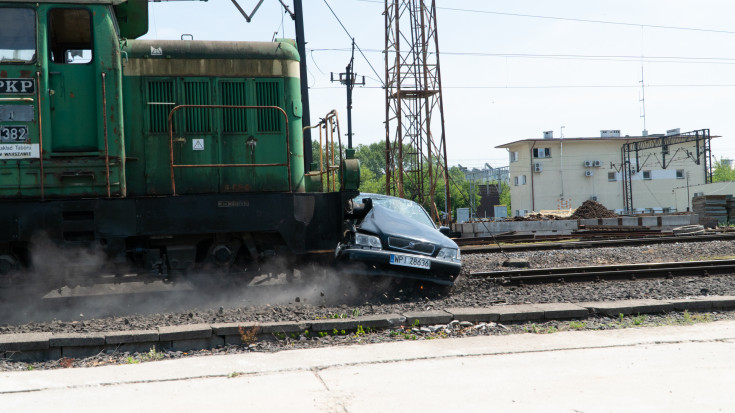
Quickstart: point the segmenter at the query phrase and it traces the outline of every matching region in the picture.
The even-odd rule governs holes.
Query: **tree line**
[[[356,147],[356,157],[360,162],[360,191],[366,193],[386,194],[386,152],[385,142],[376,142],[367,145],[361,144]],[[456,218],[457,208],[469,208],[471,204],[471,197],[474,197],[474,205],[480,205],[479,186],[475,186],[473,192],[471,183],[466,178],[463,171],[457,166],[451,166],[449,170],[449,190],[451,201],[452,216]],[[412,160],[411,156],[405,156],[404,161],[404,170],[422,168],[424,178],[424,182],[413,182],[409,180],[404,181],[404,191],[407,198],[412,198],[410,194],[414,194],[420,190],[419,185],[428,188],[428,174],[426,161],[416,165],[416,159]],[[437,181],[433,202],[440,212],[445,212],[445,181],[440,174]],[[510,187],[503,182],[500,189],[500,204],[505,204],[510,212]],[[313,160],[319,160],[319,151],[318,142],[313,148]],[[408,145],[404,145],[404,153],[408,154],[416,152]],[[432,211],[432,205],[423,205],[428,211]],[[497,184],[497,182],[490,182],[490,184]]]

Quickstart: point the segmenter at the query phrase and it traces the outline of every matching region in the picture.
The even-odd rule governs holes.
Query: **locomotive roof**
[[[196,58],[215,59],[219,58],[226,59],[261,59],[300,60],[296,48],[287,42],[262,42],[216,41],[163,40],[129,40],[125,50],[130,58],[182,58],[189,59]],[[160,51],[160,55],[150,56],[153,50]]]
[[[129,0],[35,0],[31,1],[25,0],[1,0],[1,2],[6,3],[57,3],[62,4],[66,3],[71,4],[109,4],[116,5],[125,3]]]

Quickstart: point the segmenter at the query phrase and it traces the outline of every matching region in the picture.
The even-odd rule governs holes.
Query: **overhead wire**
[[[464,86],[444,86],[443,84],[442,89],[571,89],[598,88],[602,89],[609,88],[640,88],[640,85],[540,85],[518,86],[484,86],[480,85]],[[645,87],[662,88],[687,87],[735,87],[735,84],[650,84]],[[344,89],[339,86],[322,86],[320,87],[314,87],[314,89]],[[383,89],[383,87],[373,86],[360,86],[364,89]]]
[[[679,26],[661,25],[602,20],[592,19],[587,19],[567,17],[551,16],[537,15],[518,13],[502,12],[486,10],[446,7],[441,7],[437,6],[436,9],[441,10],[482,14],[486,14],[515,17],[519,17],[541,19],[567,21],[587,23],[626,26],[673,30],[679,30],[703,32],[723,34],[735,34],[735,31],[715,29]],[[369,3],[384,4],[384,1],[372,0],[356,0],[354,1]]]
[[[649,63],[674,63],[697,64],[724,64],[728,65],[735,64],[735,58],[721,57],[701,57],[679,56],[654,56],[612,55],[558,54],[513,53],[468,52],[462,52],[442,51],[441,55],[480,57],[515,58],[549,59],[554,60],[580,60],[603,61],[632,61],[639,62],[642,60]],[[309,50],[312,52],[350,52],[350,49],[344,48],[314,48]],[[364,51],[368,53],[383,53],[383,50],[375,49],[365,49]]]
[[[354,42],[354,38],[346,28],[342,22],[327,1],[328,0],[323,0],[325,4],[343,29],[350,39]],[[371,63],[367,58],[360,47],[359,47],[355,41],[355,46],[368,64],[371,69],[380,80],[382,87],[385,87],[385,83],[380,76]]]

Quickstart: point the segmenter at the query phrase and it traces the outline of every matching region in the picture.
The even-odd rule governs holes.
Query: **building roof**
[[[526,142],[530,143],[535,142],[570,142],[568,141],[577,142],[607,142],[614,141],[623,142],[640,141],[657,137],[660,136],[655,136],[639,137],[635,136],[615,137],[590,137],[568,138],[549,138],[527,139],[519,140],[497,146],[494,148],[508,148],[517,144]]]
[[[567,138],[548,138],[526,139],[519,140],[496,146],[495,148],[501,149],[505,148],[506,149],[517,144],[522,143],[545,142],[583,142],[587,143],[596,142],[608,142],[615,141],[623,143],[634,142],[666,137],[664,134],[653,134],[655,135],[641,136],[632,136],[610,137],[589,137]],[[715,138],[720,137],[719,135],[710,135],[709,138]]]

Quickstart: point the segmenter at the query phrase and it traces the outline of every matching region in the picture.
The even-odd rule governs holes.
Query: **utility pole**
[[[353,145],[352,144],[352,118],[351,114],[352,110],[352,92],[355,85],[365,85],[365,78],[363,75],[360,83],[356,82],[357,76],[354,72],[354,59],[355,43],[353,37],[352,42],[352,53],[350,61],[346,68],[346,73],[339,73],[339,79],[334,79],[334,72],[330,73],[330,80],[333,82],[338,81],[346,86],[347,96],[347,110],[348,130],[347,134],[348,140],[348,149],[352,149]]]
[[[449,172],[446,155],[446,140],[439,57],[439,48],[435,0],[385,0],[385,34],[386,112],[385,116],[386,136],[386,193],[415,200],[429,209],[433,218],[438,221],[441,215],[435,202],[438,181],[444,181],[444,209],[450,222],[452,213],[450,194]]]
[[[308,75],[306,63],[305,39],[302,0],[294,0],[294,12],[292,16],[295,22],[296,39],[297,47],[300,58],[300,72],[301,86],[302,108],[302,126],[304,131],[303,136],[303,151],[305,172],[309,172],[311,167],[312,159],[312,145],[311,134],[309,97],[308,84]]]

